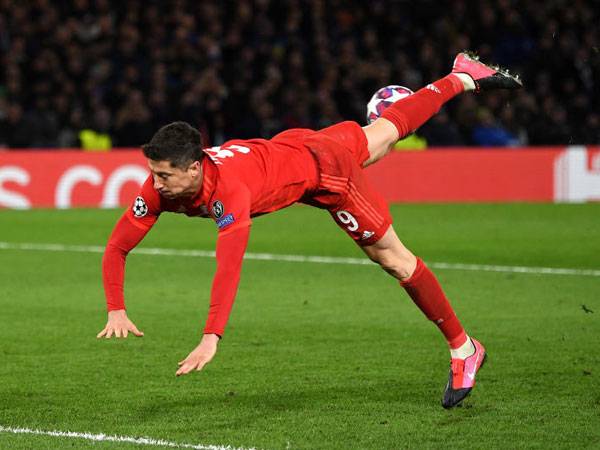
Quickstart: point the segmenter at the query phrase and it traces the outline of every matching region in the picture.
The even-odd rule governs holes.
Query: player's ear
[[[188,169],[191,173],[193,176],[197,176],[201,171],[201,165],[200,161],[194,161],[188,168]]]

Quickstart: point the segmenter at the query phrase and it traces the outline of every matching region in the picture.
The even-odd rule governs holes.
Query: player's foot
[[[487,65],[479,61],[479,57],[472,53],[468,52],[461,52],[456,57],[453,64],[452,73],[465,73],[471,77],[475,85],[475,92],[479,92],[483,90],[498,89],[518,89],[523,86],[518,76],[511,75],[508,71],[495,66]]]
[[[473,344],[475,350],[473,354],[465,359],[457,358],[452,358],[448,381],[442,401],[442,406],[447,409],[457,406],[471,391],[475,383],[475,378],[476,374],[485,361],[487,356],[485,349],[476,339],[469,338]]]

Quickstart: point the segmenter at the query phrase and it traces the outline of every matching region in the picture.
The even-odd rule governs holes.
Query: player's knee
[[[412,270],[409,264],[402,262],[402,263],[391,265],[381,266],[384,270],[398,280],[403,281],[410,278],[414,271],[414,267]]]
[[[402,281],[411,277],[415,269],[416,265],[416,258],[410,253],[406,255],[377,255],[373,260],[379,264],[382,269],[397,279]]]
[[[366,167],[378,161],[382,158],[388,154],[391,149],[391,147],[382,146],[371,150],[370,148],[369,153],[369,158],[364,162],[363,167]]]
[[[368,148],[370,156],[368,160],[363,164],[365,167],[375,162],[376,162],[388,153],[398,139],[398,132],[395,126],[386,119],[379,119],[369,125],[363,128],[368,142]]]

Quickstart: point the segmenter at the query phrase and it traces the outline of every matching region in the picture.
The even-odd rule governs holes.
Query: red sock
[[[436,277],[420,258],[417,258],[417,266],[412,276],[408,279],[400,283],[404,288],[417,306],[426,315],[429,320],[433,321],[444,335],[451,348],[454,349],[459,347],[466,342],[466,334],[460,322],[454,312]]]
[[[413,94],[403,99],[396,102],[386,109],[381,116],[394,124],[402,138],[414,131],[438,112],[443,104],[447,102],[455,96],[464,91],[464,87],[461,80],[456,76],[451,74],[419,90]]]

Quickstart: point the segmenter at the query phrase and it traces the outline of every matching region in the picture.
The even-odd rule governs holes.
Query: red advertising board
[[[443,150],[439,149],[420,152],[398,152],[388,155],[383,163],[370,166],[367,170],[371,180],[389,201],[486,202],[519,201],[554,201],[553,169],[555,160],[565,149],[505,150],[475,149],[461,149]]]
[[[62,151],[10,151],[0,153],[0,207],[21,208],[39,207],[54,208],[87,207],[114,207],[128,204],[137,192],[149,173],[145,159],[140,151],[131,150],[115,151],[108,153],[87,153],[79,151],[61,150]]]
[[[367,176],[389,202],[449,202],[560,201],[575,202],[600,200],[600,148],[572,147],[555,147],[528,149],[431,149],[419,152],[395,152],[366,170]],[[0,208],[28,208],[113,207],[126,205],[130,202],[149,173],[143,156],[139,150],[120,150],[107,153],[88,153],[72,150],[49,150],[45,151],[0,151]]]

